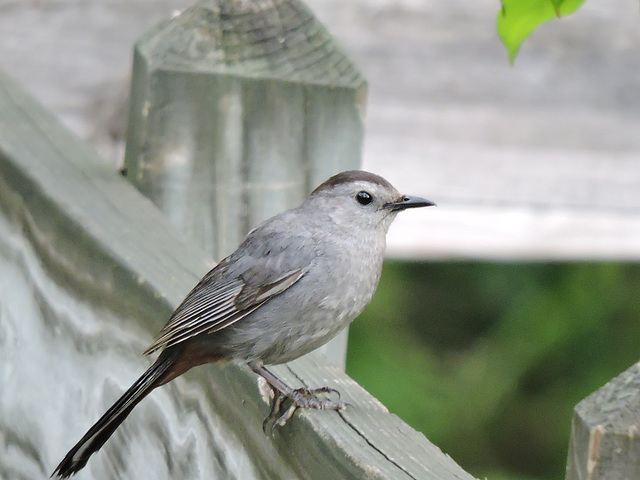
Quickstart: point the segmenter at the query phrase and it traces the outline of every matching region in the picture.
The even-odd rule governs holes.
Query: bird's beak
[[[385,207],[390,208],[394,212],[401,211],[410,208],[415,208],[431,206],[436,206],[436,203],[426,199],[420,197],[412,196],[406,196],[406,195],[397,200],[397,201],[385,204]]]

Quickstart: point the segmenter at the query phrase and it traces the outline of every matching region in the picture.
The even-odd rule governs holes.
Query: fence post
[[[300,202],[313,186],[341,170],[358,167],[360,162],[366,82],[353,64],[337,47],[327,32],[299,0],[263,1],[203,0],[161,23],[141,37],[135,46],[130,116],[125,165],[134,184],[163,210],[173,224],[198,244],[216,260],[233,251],[252,225]]]
[[[175,227],[200,246],[216,261],[231,253],[251,228],[261,221],[300,202],[312,189],[331,175],[360,165],[363,134],[363,114],[367,88],[365,80],[351,61],[342,53],[326,30],[300,0],[203,0],[161,23],[141,37],[135,48],[125,166],[131,181],[163,211]],[[337,365],[345,365],[346,332],[324,351]]]
[[[570,440],[566,480],[624,480],[640,478],[640,361],[580,402],[575,408]]]

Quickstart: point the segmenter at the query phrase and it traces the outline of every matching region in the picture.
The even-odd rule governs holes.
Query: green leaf
[[[502,0],[502,8],[498,15],[497,26],[499,35],[508,52],[510,62],[513,63],[520,47],[524,40],[541,24],[553,18],[565,16],[575,12],[586,0]]]

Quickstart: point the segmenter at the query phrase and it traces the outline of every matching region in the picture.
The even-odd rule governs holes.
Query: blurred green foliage
[[[478,478],[501,479],[562,479],[564,474],[573,406],[638,360],[640,352],[640,264],[595,263],[439,263],[387,262],[376,297],[350,329],[347,372],[407,423],[416,428]]]

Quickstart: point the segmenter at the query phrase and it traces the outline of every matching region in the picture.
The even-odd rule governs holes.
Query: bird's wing
[[[210,271],[187,296],[159,333],[157,338],[145,352],[146,354],[177,344],[202,333],[212,333],[233,324],[251,313],[271,298],[283,292],[297,282],[307,272],[307,268],[294,268],[278,275],[278,259],[273,257],[256,259],[239,269],[228,258]]]

